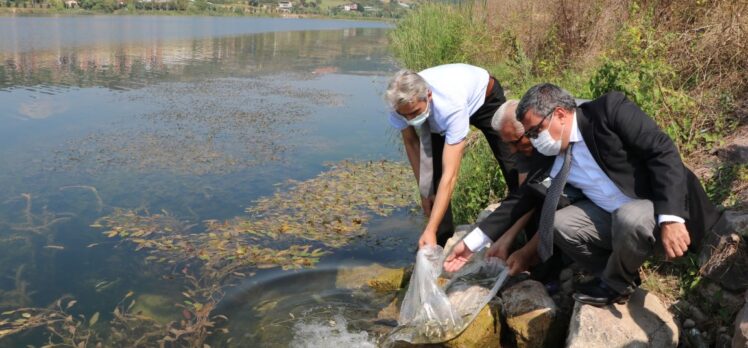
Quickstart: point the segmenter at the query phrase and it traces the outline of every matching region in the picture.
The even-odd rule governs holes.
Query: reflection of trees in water
[[[129,89],[138,88],[160,81],[184,81],[207,76],[252,76],[285,72],[297,72],[303,74],[312,74],[317,68],[335,66],[343,72],[370,73],[389,69],[390,63],[387,56],[385,29],[347,29],[343,30],[317,31],[279,32],[229,37],[162,42],[158,41],[138,44],[127,44],[116,46],[100,46],[77,48],[64,48],[55,51],[9,52],[0,52],[0,89],[24,86],[41,86],[46,89],[51,89],[55,86],[70,87],[84,87],[99,86],[112,89]]]
[[[337,106],[342,104],[342,96],[325,90],[307,90],[262,78],[244,79],[229,78],[181,83],[162,84],[140,90],[129,98],[130,102],[146,102],[155,104],[157,111],[138,116],[142,120],[133,127],[130,122],[101,133],[94,133],[68,144],[67,148],[58,152],[55,158],[57,169],[83,168],[93,172],[103,169],[122,168],[148,172],[165,170],[181,174],[225,173],[242,169],[259,163],[282,160],[284,153],[295,146],[289,139],[304,131],[298,125],[311,106]]]

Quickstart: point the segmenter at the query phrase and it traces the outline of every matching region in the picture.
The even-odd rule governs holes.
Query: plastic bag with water
[[[500,259],[496,258],[485,259],[484,253],[477,253],[441,287],[438,280],[441,275],[445,254],[441,246],[427,246],[418,250],[415,268],[410,280],[409,287],[403,300],[397,327],[383,339],[384,346],[390,346],[399,341],[417,344],[439,343],[454,339],[472,322],[480,311],[496,294],[508,276],[508,270]]]

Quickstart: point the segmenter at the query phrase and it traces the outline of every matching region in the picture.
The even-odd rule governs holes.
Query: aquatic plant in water
[[[413,202],[409,168],[400,163],[384,161],[368,162],[355,162],[343,161],[332,166],[330,171],[324,172],[314,179],[295,183],[292,189],[258,200],[252,207],[247,209],[249,217],[236,219],[224,226],[213,226],[219,231],[238,231],[275,240],[284,239],[304,239],[317,241],[329,247],[340,247],[349,243],[351,239],[363,235],[366,231],[364,225],[371,217],[371,213],[386,217],[396,208],[407,206]]]
[[[330,166],[330,170],[304,182],[293,182],[290,189],[259,200],[247,210],[248,215],[225,221],[204,220],[201,229],[165,211],[153,213],[145,209],[136,210],[116,208],[111,213],[96,220],[92,227],[105,229],[104,234],[147,252],[146,261],[171,265],[185,281],[182,302],[175,305],[182,309],[180,317],[164,325],[141,313],[132,313],[135,302],[130,291],[115,307],[105,340],[99,339],[98,312],[87,319],[82,315],[75,316],[67,313],[76,302],[72,299],[63,306],[60,299],[51,308],[17,308],[0,313],[0,338],[38,327],[45,327],[49,335],[49,344],[78,347],[103,345],[137,347],[202,347],[207,338],[218,333],[227,334],[228,330],[218,325],[229,320],[225,316],[211,314],[222,299],[225,287],[231,285],[233,280],[253,275],[253,269],[274,267],[291,268],[311,267],[334,248],[342,247],[366,233],[365,224],[375,214],[386,216],[395,209],[412,204],[412,190],[406,188],[411,184],[409,169],[402,163],[384,161],[358,162],[343,161]],[[34,217],[27,214],[27,225],[34,225]],[[90,190],[96,196],[96,191],[85,186],[75,187]]]
[[[66,298],[64,307],[61,299],[48,308],[19,308],[5,311],[0,314],[0,338],[17,333],[40,327],[44,327],[49,334],[48,344],[43,347],[102,347],[102,340],[92,328],[98,321],[99,312],[95,313],[88,319],[83,315],[74,316],[68,312],[78,301]]]
[[[402,164],[388,161],[362,162],[344,161],[331,166],[331,170],[305,182],[295,182],[290,190],[256,201],[252,207],[247,209],[248,215],[225,221],[204,220],[204,232],[190,232],[194,228],[164,211],[158,213],[119,209],[100,219],[92,226],[109,229],[104,232],[108,237],[119,237],[136,245],[136,250],[145,249],[152,253],[145,259],[149,261],[176,263],[200,259],[205,267],[222,279],[238,269],[245,267],[265,268],[279,266],[285,269],[313,266],[330,248],[341,247],[366,233],[365,224],[373,214],[385,216],[397,208],[409,205],[412,201],[410,191],[402,189],[410,184],[408,168]],[[314,248],[309,242],[319,242],[321,246]]]

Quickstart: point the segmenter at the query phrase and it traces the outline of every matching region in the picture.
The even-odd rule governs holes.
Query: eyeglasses
[[[518,139],[511,141],[508,142],[509,144],[514,146],[518,146],[519,142],[526,136],[524,132]]]
[[[553,112],[554,114],[555,109],[543,117],[540,122],[523,133],[523,136],[525,136],[531,139],[537,139],[539,135],[540,131],[540,128],[546,119],[547,119],[550,115],[552,119]]]

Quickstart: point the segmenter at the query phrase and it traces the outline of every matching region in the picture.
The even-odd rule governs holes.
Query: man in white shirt
[[[505,100],[500,84],[485,69],[465,64],[448,64],[430,68],[417,73],[407,70],[398,71],[390,82],[384,96],[392,110],[389,116],[390,124],[401,131],[406,153],[421,190],[422,208],[429,221],[419,240],[419,246],[438,244],[443,245],[454,232],[450,202],[470,126],[475,126],[483,132],[501,169],[510,192],[515,192],[519,184],[519,174],[515,162],[515,157],[501,141],[498,135],[490,126],[492,116]],[[421,132],[420,138],[415,128]]]
[[[551,84],[541,84],[533,87],[524,95],[517,108],[517,118],[527,130],[526,134],[537,151],[548,156],[556,156],[550,175],[554,179],[561,170],[566,151],[572,151],[566,184],[580,189],[589,200],[583,200],[555,212],[552,237],[555,244],[583,268],[597,275],[596,280],[577,288],[574,298],[580,302],[598,306],[625,302],[638,285],[638,269],[655,249],[663,249],[668,258],[679,258],[691,247],[697,247],[705,233],[714,226],[721,214],[708,199],[697,178],[684,165],[672,140],[643,112],[621,93],[613,92],[578,107],[569,93]],[[537,232],[531,243],[543,243]]]

